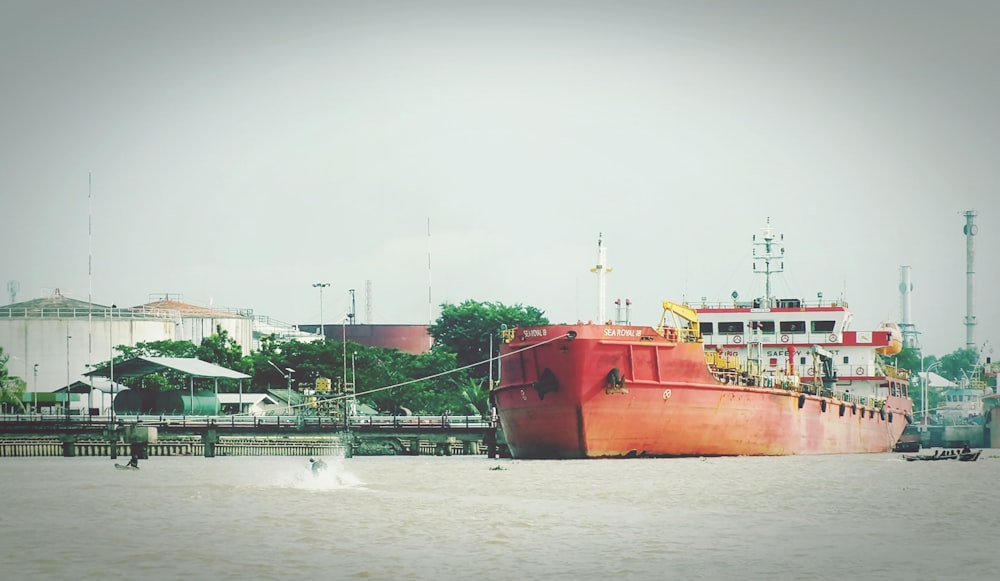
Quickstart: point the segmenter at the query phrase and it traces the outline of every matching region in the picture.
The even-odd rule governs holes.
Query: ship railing
[[[680,329],[673,329],[674,332],[679,334],[679,337],[682,342],[688,343],[701,342],[702,338],[701,334],[690,328],[682,328]]]
[[[684,302],[684,306],[694,309],[720,309],[743,308],[797,308],[836,307],[848,307],[847,300],[826,301],[801,299],[796,303],[794,307],[789,307],[779,302],[770,306],[758,304],[756,301],[734,301],[730,300],[712,301],[701,301],[697,303]]]
[[[713,350],[705,351],[706,360],[709,365],[720,370],[729,370],[738,371],[740,368],[740,361],[738,356],[734,355],[726,355]]]
[[[654,329],[659,335],[668,341],[672,342],[699,343],[703,341],[702,335],[691,328],[679,328],[671,326],[659,326]]]
[[[876,397],[874,396],[857,394],[846,391],[837,391],[833,394],[835,398],[848,403],[855,403],[862,406],[874,408],[879,408],[885,406],[885,399]]]
[[[706,352],[706,357],[709,361],[709,367],[715,377],[724,384],[787,390],[797,392],[819,393],[823,391],[821,382],[803,383],[799,376],[781,372],[760,374],[748,372],[747,368],[742,366],[728,367],[722,367],[728,358],[714,352]],[[880,408],[886,405],[886,399],[875,396],[858,394],[838,390],[825,393],[837,400],[872,408]]]
[[[885,375],[889,377],[908,381],[910,374],[908,370],[894,366],[886,365],[884,367]]]

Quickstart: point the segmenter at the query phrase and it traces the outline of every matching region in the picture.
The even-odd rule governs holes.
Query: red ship
[[[664,316],[656,327],[613,323],[538,326],[508,330],[501,348],[501,380],[493,394],[502,432],[513,458],[571,459],[615,457],[656,457],[870,453],[890,451],[913,416],[906,373],[887,364],[874,354],[894,355],[900,348],[898,327],[886,326],[871,332],[847,331],[850,316],[845,304],[818,306],[785,304],[766,296],[748,304],[734,303],[723,308],[696,308],[664,302]],[[599,241],[598,274],[604,273],[605,251]],[[702,321],[715,318],[710,334],[703,334]],[[804,326],[800,332],[777,333],[775,329]],[[719,323],[732,324],[720,330]]]

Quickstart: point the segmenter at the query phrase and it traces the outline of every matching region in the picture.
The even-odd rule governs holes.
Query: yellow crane
[[[673,327],[677,330],[680,340],[684,342],[702,342],[698,317],[695,310],[686,306],[668,301],[663,301],[662,305],[664,309],[656,331],[660,334],[664,336],[665,328],[664,324],[669,313],[673,323]],[[686,321],[687,327],[682,327],[680,320]]]

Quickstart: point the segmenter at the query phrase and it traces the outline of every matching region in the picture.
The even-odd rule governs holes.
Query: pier
[[[355,455],[486,455],[497,457],[504,451],[498,443],[494,424],[477,416],[444,417],[416,416],[368,416],[353,418],[348,427],[323,417],[265,416],[254,417],[238,416],[201,417],[197,416],[118,416],[113,423],[109,418],[7,415],[0,417],[0,457],[64,456],[128,457],[135,452],[141,459],[156,456],[318,456],[339,454],[349,458]]]

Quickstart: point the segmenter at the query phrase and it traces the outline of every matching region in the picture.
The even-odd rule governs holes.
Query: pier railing
[[[1,414],[0,419],[0,429],[35,427],[40,431],[58,427],[67,427],[99,429],[111,424],[126,425],[138,424],[171,428],[229,428],[312,429],[328,431],[346,428],[343,419],[329,416],[284,415],[268,416],[235,415],[217,416],[193,416],[116,414],[113,419],[109,416],[71,416],[40,414]],[[442,415],[426,416],[351,416],[349,428],[425,430],[456,429],[486,429],[495,427],[495,423],[478,415],[458,416]]]

